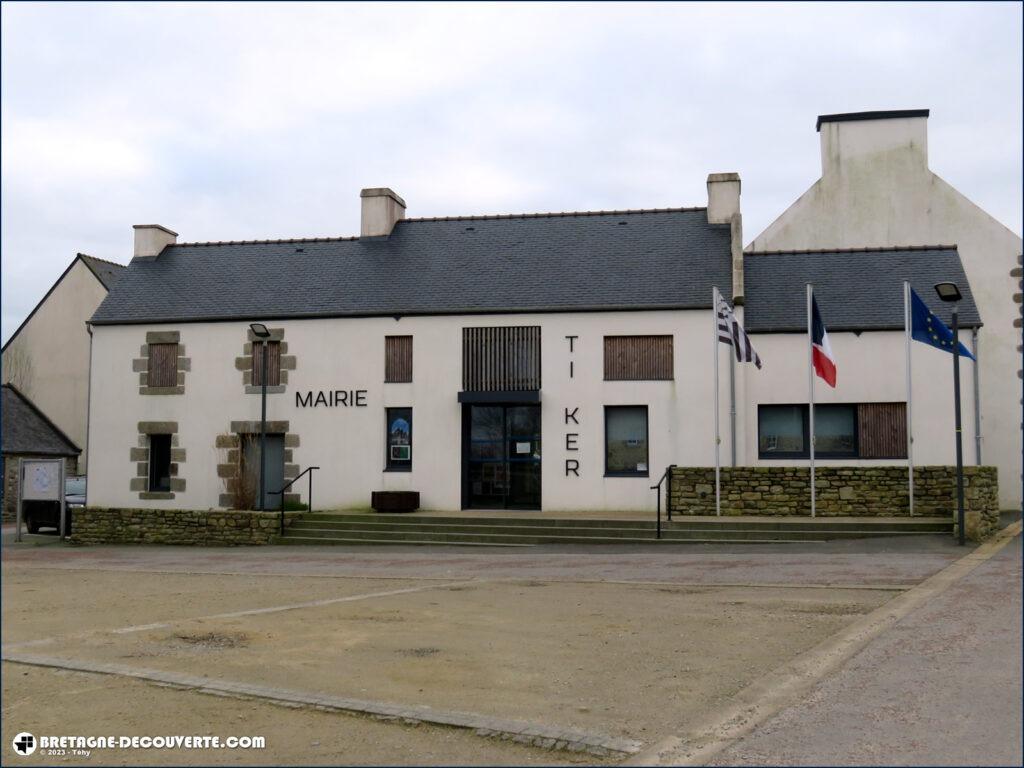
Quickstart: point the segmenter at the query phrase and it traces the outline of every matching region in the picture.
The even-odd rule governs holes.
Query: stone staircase
[[[277,543],[292,545],[377,545],[390,544],[518,547],[551,544],[594,544],[767,543],[834,540],[952,533],[952,520],[932,517],[904,518],[788,518],[777,520],[761,518],[676,518],[670,523],[662,520],[662,538],[657,540],[654,520],[623,519],[545,518],[518,516],[512,513],[499,517],[443,516],[408,514],[365,514],[334,512],[314,512],[292,520]]]

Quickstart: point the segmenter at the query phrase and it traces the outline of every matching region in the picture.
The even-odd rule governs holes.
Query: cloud
[[[751,234],[763,228],[818,177],[817,114],[865,109],[931,107],[932,168],[1013,229],[1021,229],[1021,7],[1016,5],[830,4],[299,4],[19,4],[0,5],[3,308],[2,335],[6,338],[79,250],[125,263],[130,256],[132,223],[159,221],[191,240],[350,234],[357,231],[360,187],[390,185],[406,198],[412,215],[701,205],[707,172],[737,170],[744,179],[744,221]]]

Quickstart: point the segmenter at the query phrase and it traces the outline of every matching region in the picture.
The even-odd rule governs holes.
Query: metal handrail
[[[284,536],[284,524],[285,520],[284,511],[284,492],[290,488],[293,484],[303,476],[309,473],[309,483],[307,499],[308,511],[312,513],[312,471],[321,469],[317,466],[310,466],[277,491],[268,491],[267,495],[280,495],[280,535]]]
[[[672,470],[677,466],[673,464],[668,466],[658,482],[649,489],[657,491],[656,497],[657,501],[656,522],[656,538],[661,539],[661,487],[665,480],[670,477]],[[671,521],[671,516],[672,510],[671,505],[670,482],[666,484],[666,509],[668,521]]]

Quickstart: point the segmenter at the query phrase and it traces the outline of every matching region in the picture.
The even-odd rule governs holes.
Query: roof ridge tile
[[[789,249],[773,250],[744,250],[744,256],[796,255],[809,254],[858,253],[896,252],[942,250],[958,250],[957,244],[939,244],[935,245],[911,245],[864,247],[830,248]]]

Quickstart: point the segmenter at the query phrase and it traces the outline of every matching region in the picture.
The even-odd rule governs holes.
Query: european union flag
[[[942,321],[931,312],[923,301],[913,289],[911,289],[911,300],[912,338],[952,354],[953,350],[953,333]],[[975,360],[973,356],[961,342],[959,346],[960,355]]]

